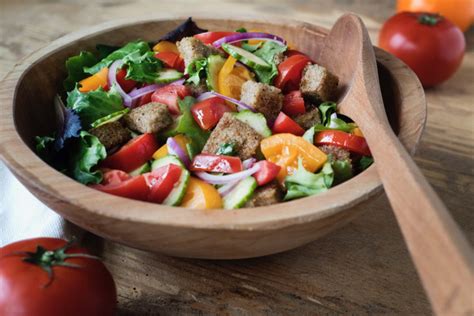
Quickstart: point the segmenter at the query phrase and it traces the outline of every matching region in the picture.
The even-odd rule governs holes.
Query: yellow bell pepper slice
[[[276,134],[262,140],[260,147],[262,152],[266,159],[282,167],[277,177],[280,182],[283,182],[286,176],[295,172],[298,167],[298,160],[302,159],[303,166],[310,172],[314,172],[321,168],[327,160],[327,155],[318,148],[301,137],[296,136],[292,134],[283,133],[281,134]]]
[[[218,92],[224,95],[235,99],[240,100],[241,88],[244,82],[254,79],[252,75],[245,67],[238,65],[236,67],[236,59],[231,56],[229,56],[220,71],[218,77]]]
[[[78,83],[82,86],[79,89],[80,92],[87,92],[95,90],[100,87],[104,88],[107,86],[108,80],[108,68],[106,67],[93,75],[82,80]]]
[[[153,48],[153,51],[156,52],[171,52],[175,53],[179,55],[179,52],[177,48],[176,44],[168,41],[160,41],[160,42],[156,44]]]
[[[180,134],[173,137],[183,150],[186,151],[186,145],[191,143],[191,140],[187,137],[184,135]],[[165,144],[162,146],[156,151],[155,152],[152,157],[155,159],[159,159],[167,155],[168,155],[168,146]]]
[[[364,137],[364,136],[361,130],[359,130],[361,129],[357,127],[352,130],[352,134],[356,135],[357,136]]]
[[[182,202],[180,206],[184,207],[196,209],[209,209],[222,208],[223,204],[222,199],[215,187],[197,178],[191,177],[189,181],[188,187]]]

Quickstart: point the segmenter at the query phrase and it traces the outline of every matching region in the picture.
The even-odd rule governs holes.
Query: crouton
[[[263,114],[266,118],[268,122],[273,122],[276,118],[281,110],[283,103],[284,98],[282,94],[280,89],[263,83],[258,83],[250,80],[245,82],[242,86],[241,91],[241,101],[246,104],[252,107],[257,111]]]
[[[197,97],[203,93],[208,91],[207,85],[205,81],[203,80],[201,80],[199,84],[200,85],[191,84],[187,84],[186,86],[194,97]]]
[[[331,145],[323,145],[318,147],[319,149],[328,155],[333,155],[334,159],[337,160],[349,160],[349,163],[351,163],[350,154],[351,153],[343,148]]]
[[[339,80],[337,76],[336,76],[331,73],[325,68],[316,64],[310,65],[305,67],[302,73],[302,78],[300,84],[300,89],[304,97],[309,100],[315,102],[323,102],[333,100],[335,96]]]
[[[227,112],[223,116],[211,134],[202,151],[204,153],[215,154],[221,145],[227,143],[234,143],[237,155],[243,160],[250,158],[256,155],[262,138],[260,134],[247,124],[235,118],[234,114]]]
[[[275,64],[277,66],[285,60],[286,58],[284,54],[284,52],[280,52],[280,53],[275,54],[273,60],[273,61]]]
[[[144,105],[136,108],[132,110],[124,116],[124,121],[128,127],[132,130],[142,133],[156,133],[166,128],[171,125],[173,121],[168,109],[166,105],[154,102],[149,103]]]
[[[97,137],[107,150],[111,149],[126,142],[131,138],[130,131],[124,127],[122,125],[119,121],[114,121],[109,123],[104,124],[90,130],[89,129],[89,133]]]
[[[251,207],[266,206],[279,203],[283,200],[284,193],[282,187],[275,181],[274,181],[256,189],[253,195],[249,201],[245,205],[245,207]]]
[[[304,130],[308,129],[312,127],[316,124],[321,122],[320,114],[318,108],[313,108],[304,113],[293,117],[294,121],[300,125]]]
[[[186,67],[190,64],[195,60],[201,58],[205,58],[211,55],[223,55],[221,51],[209,45],[204,44],[203,42],[196,38],[192,37],[185,37],[176,43],[179,53],[183,57]]]

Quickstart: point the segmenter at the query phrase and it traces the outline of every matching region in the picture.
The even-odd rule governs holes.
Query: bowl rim
[[[375,164],[355,177],[321,194],[296,200],[264,207],[246,208],[235,210],[199,210],[155,204],[109,195],[87,187],[64,175],[44,162],[26,145],[17,131],[13,112],[19,85],[23,78],[35,64],[76,41],[89,38],[102,33],[141,23],[171,21],[180,21],[187,18],[179,15],[171,15],[166,17],[145,17],[122,19],[107,22],[65,35],[25,57],[13,67],[0,84],[0,157],[17,178],[38,196],[54,204],[53,210],[74,222],[77,217],[86,216],[77,212],[85,212],[92,216],[130,223],[140,223],[199,229],[234,230],[275,229],[313,221],[334,215],[372,197],[381,192],[382,185],[377,173]],[[404,145],[413,154],[419,142],[426,122],[426,105],[423,89],[415,74],[401,61],[384,51],[375,47],[377,59],[382,65],[390,61],[394,68],[404,74],[403,80],[393,78],[398,87],[401,99],[412,107],[418,107],[420,111],[418,130],[408,132]],[[216,21],[228,20],[239,21],[250,21],[276,25],[284,24],[308,30],[316,36],[324,36],[329,30],[310,23],[281,18],[275,24],[273,15],[271,18],[262,17],[256,18],[215,17],[199,14],[192,17],[197,21],[201,20]],[[410,92],[403,88],[410,85]]]

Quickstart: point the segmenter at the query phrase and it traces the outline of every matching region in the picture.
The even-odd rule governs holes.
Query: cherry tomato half
[[[365,156],[371,156],[371,154],[367,143],[364,137],[359,136],[341,131],[335,130],[326,130],[318,133],[315,137],[314,141],[316,145],[332,145],[337,146],[358,154]]]
[[[278,74],[274,81],[275,86],[279,88],[285,92],[294,90],[298,90],[302,75],[302,71],[307,64],[311,62],[311,61],[306,55],[297,54],[288,58],[278,65]]]
[[[169,194],[173,189],[175,184],[179,181],[182,172],[182,168],[174,164],[169,164],[154,170],[150,173],[143,175],[149,187],[148,201],[156,203],[160,203],[164,201]]]
[[[218,97],[213,97],[204,100],[193,105],[191,109],[191,112],[195,120],[202,129],[208,130],[216,126],[219,121],[225,112],[232,112],[231,106],[227,105],[226,101]]]
[[[281,169],[281,167],[276,164],[266,160],[263,160],[256,163],[260,166],[260,168],[257,172],[253,174],[253,176],[256,180],[258,185],[262,186],[270,182],[276,178],[279,173]]]
[[[172,52],[159,52],[155,54],[156,58],[161,60],[165,65],[166,67],[170,68],[175,69],[181,72],[184,72],[185,66],[183,58],[181,58],[179,54]]]
[[[242,171],[243,169],[242,163],[239,157],[220,155],[200,154],[195,156],[193,160],[191,165],[190,170],[195,171],[202,171],[222,173],[234,173]]]
[[[297,90],[290,92],[284,96],[284,100],[283,104],[282,111],[288,115],[293,116],[303,114],[306,112],[304,99],[303,98],[301,91]]]
[[[106,184],[102,184],[90,185],[90,187],[100,191],[114,195],[138,200],[147,201],[150,189],[143,175],[139,175],[126,180],[121,181],[117,181],[110,183]]]
[[[187,96],[190,96],[191,94],[189,90],[186,86],[182,85],[166,85],[166,86],[159,88],[153,93],[151,97],[151,101],[161,103],[167,105],[169,110],[173,114],[180,114],[179,106],[178,103],[178,99],[182,99]]]
[[[379,46],[398,57],[408,65],[417,75],[424,87],[430,87],[438,84],[446,80],[452,76],[461,64],[465,49],[465,41],[463,33],[453,24],[446,19],[432,14],[403,12],[393,16],[385,22],[380,33],[379,40]]]
[[[304,134],[305,130],[292,119],[284,113],[280,112],[272,128],[272,130],[273,134],[284,133],[289,133],[298,136],[300,136]]]
[[[194,35],[194,37],[200,40],[205,44],[211,44],[215,41],[223,37],[235,34],[238,34],[238,32],[203,32],[205,33],[201,33]]]

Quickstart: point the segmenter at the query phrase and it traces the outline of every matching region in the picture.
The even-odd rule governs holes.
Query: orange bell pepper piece
[[[184,207],[196,209],[209,209],[222,208],[223,204],[222,199],[215,187],[197,178],[191,177],[189,181],[188,187],[182,202],[180,206]]]
[[[153,51],[162,53],[163,52],[171,52],[175,53],[179,55],[180,54],[177,48],[176,44],[168,41],[160,41],[160,42],[156,44],[153,48]]]
[[[108,80],[108,68],[106,67],[104,68],[103,68],[98,72],[93,75],[82,80],[78,83],[82,86],[79,89],[80,92],[87,92],[95,90],[100,87],[104,88],[107,86]]]
[[[359,130],[361,129],[357,127],[352,130],[352,134],[356,135],[357,136],[364,137],[364,136],[361,130]]]
[[[279,181],[283,182],[286,176],[294,173],[298,167],[298,161],[301,157],[304,168],[310,172],[314,172],[321,168],[327,160],[327,155],[318,148],[301,137],[286,133],[276,134],[262,140],[260,147],[262,152],[266,159],[282,167],[277,177]]]
[[[179,145],[185,152],[186,150],[186,145],[190,143],[191,143],[190,139],[185,136],[185,135],[180,134],[173,137]],[[159,148],[153,155],[153,159],[159,159],[167,155],[168,155],[168,146],[165,144]]]

